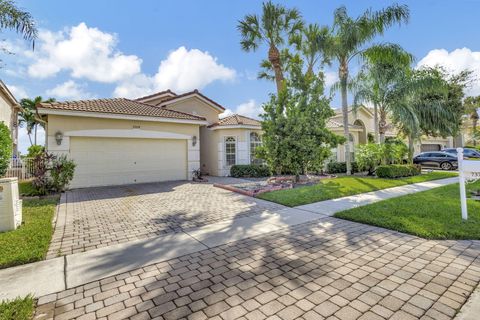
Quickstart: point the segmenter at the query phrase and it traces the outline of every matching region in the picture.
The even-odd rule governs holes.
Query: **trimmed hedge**
[[[230,175],[233,177],[239,178],[244,177],[266,177],[271,175],[269,168],[265,166],[257,165],[249,164],[251,165],[233,165],[230,170]]]
[[[382,165],[377,167],[376,172],[377,177],[382,178],[397,178],[413,176],[421,174],[421,167],[417,165]]]
[[[329,162],[327,165],[327,172],[331,174],[342,173],[346,173],[346,163],[344,162],[340,162],[332,161],[334,162]],[[358,168],[358,164],[355,162],[351,162],[351,167],[352,173],[354,173],[359,172]]]

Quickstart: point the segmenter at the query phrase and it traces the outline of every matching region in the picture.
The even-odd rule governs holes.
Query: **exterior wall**
[[[80,136],[83,134],[88,134],[101,137],[108,136],[108,137],[149,138],[183,139],[187,140],[188,174],[188,178],[191,179],[193,170],[200,168],[200,152],[199,125],[195,124],[186,124],[166,123],[146,121],[92,118],[69,116],[49,115],[46,133],[46,146],[49,151],[58,154],[70,155],[70,136]],[[55,138],[55,133],[59,131],[63,133],[64,137],[60,145],[57,145]],[[197,136],[197,144],[193,146],[193,137]]]
[[[11,102],[0,92],[0,122],[2,122],[8,127],[11,132],[11,135],[13,143],[13,149],[15,155],[17,152],[17,142],[18,144],[17,138],[18,134],[17,119],[17,112]]]
[[[226,166],[225,159],[224,141],[226,137],[232,136],[236,138],[236,164],[250,164],[250,132],[256,132],[262,134],[262,130],[242,129],[233,129],[223,128],[218,130],[206,129],[208,130],[206,142],[203,143],[202,147],[205,153],[205,158],[202,157],[202,169],[206,167],[205,172],[207,172],[211,175],[218,176],[229,176],[230,174],[229,167]]]
[[[198,98],[194,97],[187,99],[179,101],[179,102],[168,105],[166,108],[177,111],[188,113],[195,115],[201,116],[206,118],[208,123],[211,124],[215,123],[219,121],[219,117],[220,112],[216,110]]]

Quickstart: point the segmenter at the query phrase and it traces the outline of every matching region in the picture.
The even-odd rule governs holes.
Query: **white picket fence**
[[[5,177],[9,178],[10,177],[15,177],[21,180],[26,180],[34,177],[35,167],[35,163],[34,158],[13,158],[10,160],[10,164]]]

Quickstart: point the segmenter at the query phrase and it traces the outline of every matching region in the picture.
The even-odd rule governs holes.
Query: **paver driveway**
[[[204,319],[226,320],[233,319],[357,319],[428,319],[433,320],[452,319],[480,280],[480,241],[430,241],[392,231],[328,217],[317,220],[272,233],[231,243],[139,269],[40,298],[38,304],[36,319]]]
[[[151,237],[173,232],[178,232],[184,229],[202,226],[210,223],[258,214],[267,210],[275,210],[283,206],[262,200],[244,196],[214,187],[212,183],[192,183],[183,181],[96,188],[80,189],[67,192],[62,199],[66,208],[64,220],[64,224],[57,224],[47,258],[53,258],[57,256],[86,251],[119,243]],[[242,180],[230,178],[211,178],[210,182],[220,181],[224,183],[229,183]]]

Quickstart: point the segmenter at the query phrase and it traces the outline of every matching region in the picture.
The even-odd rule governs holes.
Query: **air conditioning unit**
[[[22,223],[22,200],[19,199],[18,182],[18,178],[2,178],[0,181],[0,232],[14,230]]]

